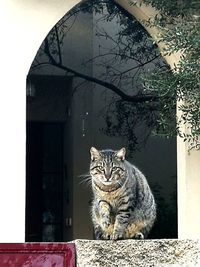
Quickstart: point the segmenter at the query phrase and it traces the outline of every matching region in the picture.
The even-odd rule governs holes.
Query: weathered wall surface
[[[112,267],[116,266],[117,267],[161,267],[191,267],[200,266],[200,242],[192,240],[144,240],[140,241],[134,240],[112,241],[97,241],[79,240],[75,240],[76,252],[76,257],[77,261],[76,263],[78,267],[102,267],[100,266]]]

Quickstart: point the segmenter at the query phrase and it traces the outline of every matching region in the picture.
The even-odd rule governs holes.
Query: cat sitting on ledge
[[[144,175],[140,170],[125,159],[126,150],[123,148],[117,151],[108,149],[102,150],[97,150],[96,148],[92,147],[90,151],[91,155],[90,169],[90,173],[92,184],[93,195],[94,197],[92,203],[92,218],[95,236],[96,239],[111,240],[126,239],[143,239],[147,237],[156,219],[156,206],[153,194]]]

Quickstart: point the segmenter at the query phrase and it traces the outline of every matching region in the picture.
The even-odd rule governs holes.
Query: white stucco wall
[[[1,158],[0,165],[0,210],[1,214],[0,225],[0,242],[23,242],[25,233],[25,77],[28,72],[31,63],[43,39],[54,24],[74,5],[81,1],[73,0],[28,0],[1,0],[0,7],[1,37],[0,47],[1,55],[1,70],[0,83],[1,87],[0,108],[0,154]],[[200,196],[199,192],[200,184],[199,170],[200,166],[200,151],[194,152],[189,157],[185,145],[180,141],[178,145],[179,193],[179,226],[181,225],[179,233],[179,237],[200,237],[200,213],[197,211],[200,203]],[[119,5],[129,1],[123,0],[118,0]]]

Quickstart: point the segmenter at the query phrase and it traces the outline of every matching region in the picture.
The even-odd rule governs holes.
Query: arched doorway
[[[87,84],[81,80],[80,73],[88,77],[94,77],[94,71],[97,75],[109,75],[113,76],[111,83],[124,85],[124,78],[117,79],[122,73],[127,71],[127,65],[131,69],[130,62],[126,61],[124,70],[120,64],[123,60],[121,56],[120,62],[113,62],[109,56],[104,60],[103,52],[107,55],[109,49],[113,50],[111,42],[105,45],[105,41],[98,43],[100,36],[108,40],[110,34],[115,34],[110,26],[108,33],[99,28],[103,24],[100,17],[84,10],[80,15],[75,17],[67,13],[70,22],[66,28],[68,36],[63,52],[68,67],[74,70],[75,66],[76,72],[57,66],[51,56],[55,55],[59,62],[65,65],[60,51],[61,38],[55,49],[53,41],[62,37],[62,32],[58,32],[59,27],[55,26],[48,38],[42,45],[42,50],[46,55],[42,54],[40,49],[33,64],[27,80],[27,158],[27,234],[26,241],[60,241],[78,238],[92,238],[92,227],[90,222],[89,211],[91,195],[89,190],[79,184],[81,180],[77,177],[87,171],[89,162],[89,148],[93,145],[104,148],[109,146],[116,149],[125,144],[130,148],[130,159],[137,165],[149,176],[160,206],[159,210],[165,212],[160,214],[160,231],[155,230],[153,237],[176,237],[177,232],[176,225],[176,207],[172,207],[174,214],[168,209],[171,195],[176,192],[176,160],[175,141],[146,135],[140,141],[141,133],[147,133],[150,129],[146,125],[141,115],[138,120],[130,122],[130,109],[135,118],[138,111],[133,105],[129,105],[127,110],[127,103],[116,100],[114,95],[91,83]],[[157,55],[153,58],[147,58],[147,53],[141,51],[142,55],[146,55],[139,64],[144,72],[151,68],[153,60],[160,66]],[[162,232],[161,224],[165,224],[170,212],[173,216],[172,219],[175,227],[173,230],[168,220],[169,227],[168,232]],[[133,76],[138,78],[136,70],[130,77],[126,77],[126,82],[131,89]],[[137,131],[128,131],[131,135],[127,135],[127,123],[133,123]],[[109,60],[113,68],[121,71],[120,75],[107,67]],[[103,58],[98,64],[91,63],[91,58]],[[127,122],[123,128],[122,122],[117,122],[118,132],[115,127],[117,118]],[[141,89],[139,81],[135,78],[134,82],[137,90]],[[148,136],[148,141],[140,147],[134,146],[143,142]],[[94,21],[102,23],[97,25],[94,33]],[[141,35],[141,29],[136,28],[136,33]],[[45,63],[47,55],[50,62]],[[176,206],[176,194],[173,200]],[[117,114],[113,119],[110,114]],[[135,27],[140,25],[135,22]],[[162,158],[163,153],[167,158]],[[169,180],[174,180],[170,185]],[[137,70],[137,64],[133,69]],[[105,12],[110,16],[109,11]],[[114,101],[114,106],[110,103]],[[63,18],[58,24],[67,17]]]

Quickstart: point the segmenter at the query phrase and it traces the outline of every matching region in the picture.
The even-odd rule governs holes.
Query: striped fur
[[[153,225],[156,217],[156,206],[154,198],[146,179],[139,169],[125,160],[125,147],[118,151],[108,150],[102,150],[100,151],[92,147],[90,152],[91,152],[90,174],[92,178],[92,186],[94,197],[92,205],[92,215],[95,237],[97,239],[114,239],[112,240],[131,238],[143,239],[147,236]]]

